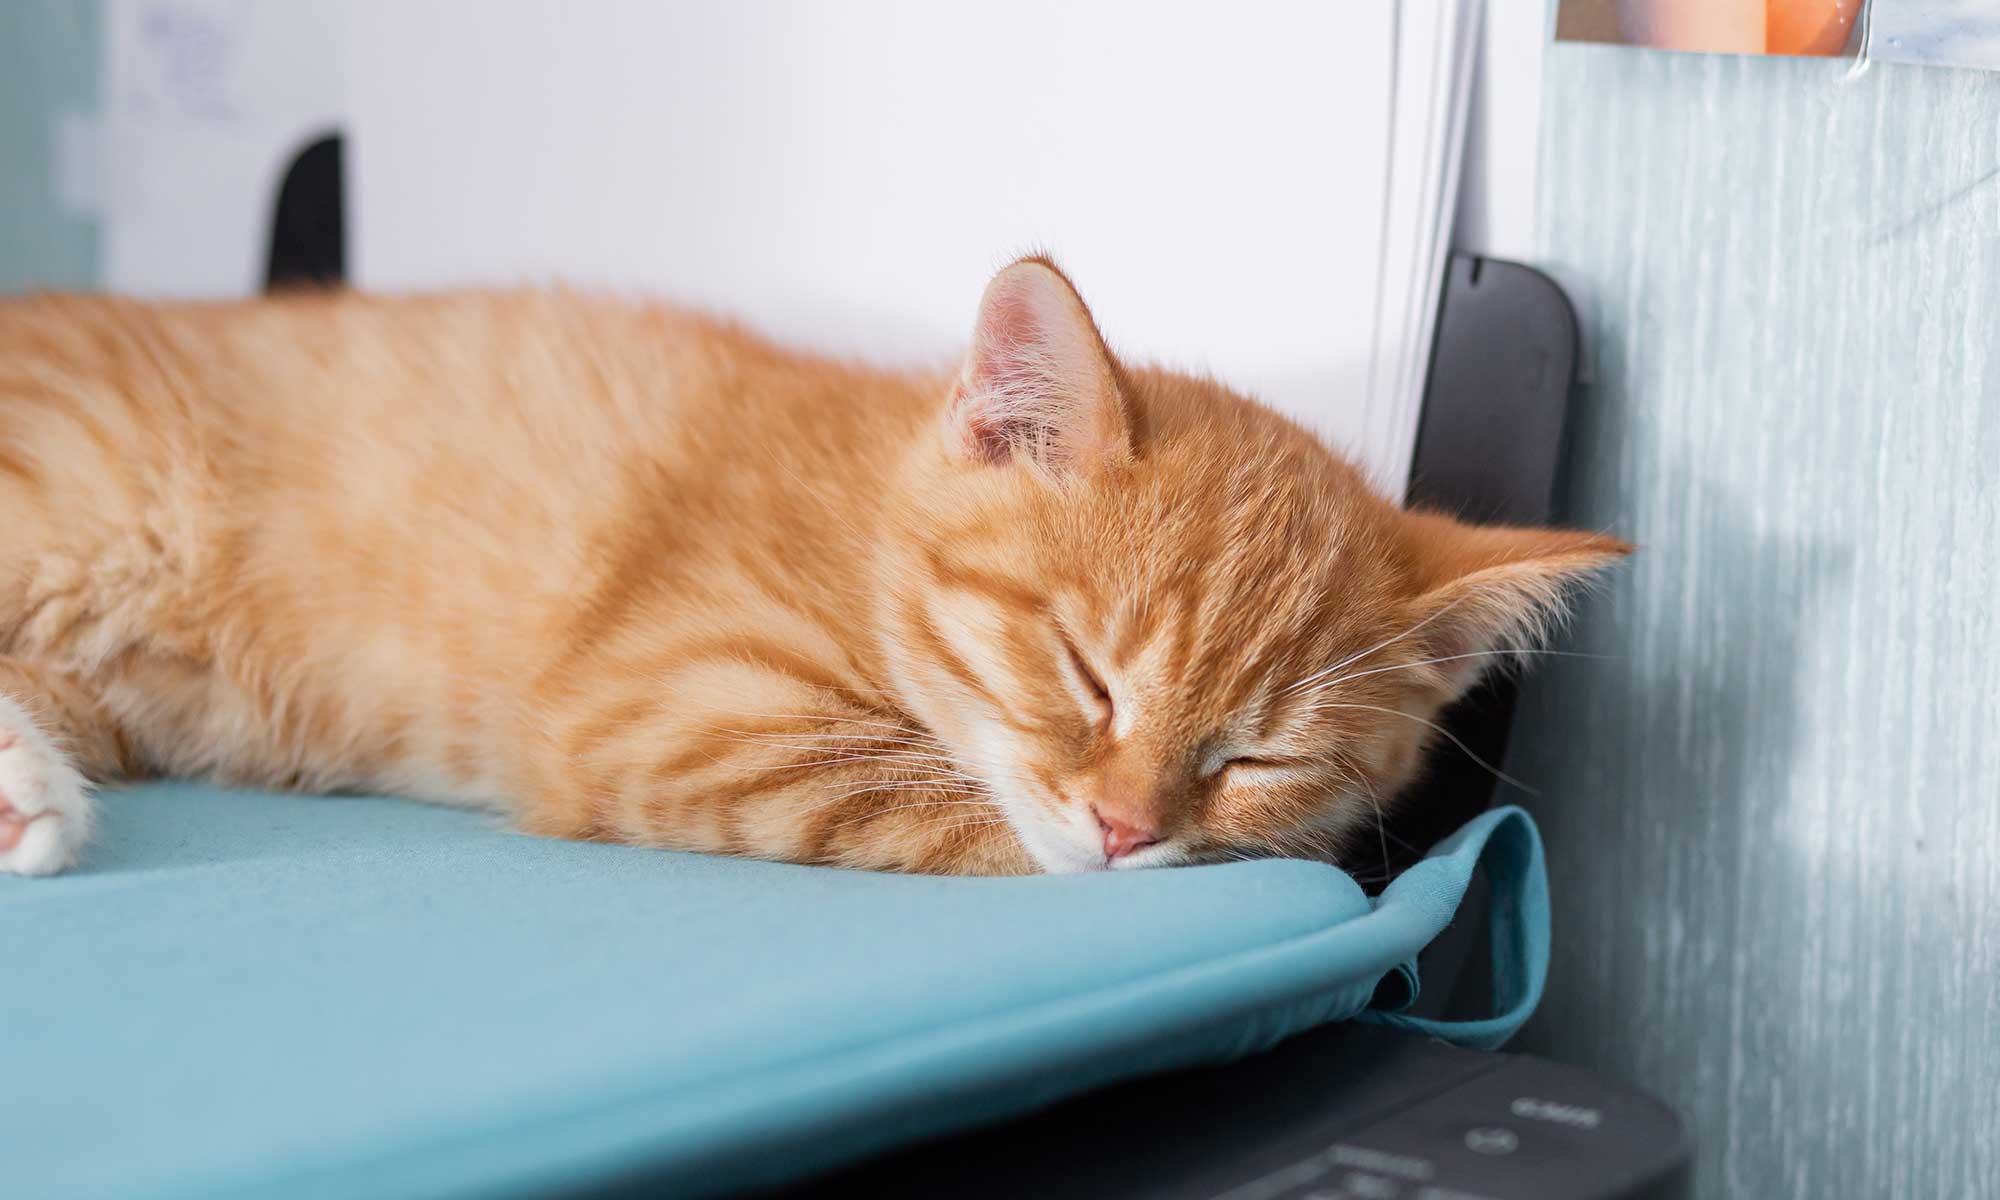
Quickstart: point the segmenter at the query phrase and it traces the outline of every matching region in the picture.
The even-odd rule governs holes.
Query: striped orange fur
[[[1437,710],[1556,615],[1566,586],[1628,550],[1595,533],[1470,527],[1380,500],[1349,464],[1287,420],[1209,380],[1123,363],[1106,350],[1082,301],[1053,264],[1029,258],[988,287],[970,351],[955,373],[887,372],[787,351],[731,326],[663,306],[550,291],[397,298],[317,293],[232,304],[162,304],[55,295],[0,303],[0,871],[55,871],[78,858],[89,823],[89,781],[173,775],[288,789],[378,791],[499,808],[536,833],[893,870],[1000,873],[1154,865],[1256,854],[1327,854],[1370,823],[1417,772]]]

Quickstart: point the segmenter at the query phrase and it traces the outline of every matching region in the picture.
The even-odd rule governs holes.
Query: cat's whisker
[[[911,801],[875,811],[889,811],[907,808],[917,808],[929,806],[950,807],[955,806],[996,807],[996,802],[989,797],[964,793],[953,795],[947,793],[945,798],[929,798]],[[863,795],[867,790],[911,790],[909,789],[864,789]]]
[[[1449,730],[1435,722],[1405,711],[1388,707],[1347,702],[1323,702],[1321,707],[1364,709],[1402,717],[1414,721],[1427,727],[1449,740],[1476,764],[1504,782],[1534,796],[1541,794],[1537,790],[1499,769],[1474,752],[1463,740]]]
[[[1388,832],[1386,825],[1386,817],[1378,796],[1372,787],[1364,787],[1363,794],[1367,797],[1375,816],[1375,823],[1384,874],[1388,874],[1392,869]]]
[[[865,763],[880,763],[891,769],[901,768],[914,772],[930,769],[927,764],[915,763],[897,763],[879,756],[859,754],[812,760],[734,768],[749,772],[757,773],[779,771],[791,771]]]
[[[895,789],[863,789],[849,792],[806,806],[799,810],[802,815],[839,807],[844,803]],[[981,798],[969,797],[954,799],[928,799],[914,805],[920,807],[933,804],[946,807],[958,805],[972,806],[988,803]],[[856,813],[851,820],[858,820],[872,814],[889,811],[888,808],[870,807]]]
[[[836,824],[835,828],[842,828],[859,822],[871,820],[896,812],[925,808],[975,807],[994,808],[992,801],[931,801],[927,800],[866,810]]]
[[[970,794],[984,792],[976,786],[956,780],[907,776],[898,778],[857,780],[850,778],[830,781],[829,786],[851,787],[866,790],[871,788],[888,789],[908,789],[927,788],[949,793]]]
[[[838,730],[821,731],[785,729],[777,730],[746,730],[726,728],[720,731],[748,737],[769,738],[807,738],[827,740],[846,739],[859,743],[895,745],[942,749],[942,744],[934,739],[919,737],[900,737],[883,734]]]
[[[957,784],[974,784],[979,782],[972,777],[940,770],[933,765],[922,763],[901,763],[875,756],[856,755],[772,764],[740,766],[716,760],[717,764],[752,774],[824,770],[852,766],[874,766],[879,770],[902,773],[903,780]]]
[[[1316,686],[1311,694],[1315,696],[1331,688],[1350,681],[1374,675],[1414,669],[1419,667],[1462,660],[1496,657],[1516,657],[1530,655],[1603,659],[1615,657],[1591,653],[1527,647],[1517,648],[1506,648],[1450,655],[1349,673],[1322,682]]]
[[[905,778],[885,780],[859,780],[847,779],[829,782],[828,786],[845,789],[842,796],[854,796],[876,791],[931,791],[942,795],[983,797],[987,794],[981,789],[952,781]]]
[[[896,762],[912,766],[942,764],[938,769],[965,774],[956,767],[956,760],[946,755],[937,755],[891,748],[879,748],[838,743],[804,744],[763,739],[724,738],[737,744],[754,746],[760,749],[779,750],[828,756],[826,762],[843,760]]]
[[[944,804],[967,803],[992,803],[985,793],[972,789],[944,787],[924,781],[908,781],[889,783],[876,782],[851,787],[835,795],[816,800],[800,809],[801,813],[816,812],[859,797],[884,792],[913,791],[928,791],[943,797],[955,797],[936,801]]]
[[[1349,788],[1365,796],[1373,810],[1384,872],[1391,870],[1391,857],[1388,844],[1389,837],[1384,810],[1377,793],[1358,763],[1339,750],[1329,752],[1342,769]],[[1333,830],[1325,829],[1326,840],[1322,844],[1328,857],[1337,856],[1338,847],[1331,844],[1335,836]]]
[[[1377,828],[1382,836],[1404,851],[1413,854],[1422,856],[1423,850],[1391,831],[1382,823],[1378,817]],[[1381,812],[1378,799],[1377,812]]]
[[[847,747],[820,745],[802,745],[755,739],[722,739],[765,748],[829,756],[810,762],[799,762],[744,768],[748,770],[791,770],[848,763],[879,763],[914,771],[924,771],[976,783],[984,782],[976,777],[957,768],[948,756],[923,755],[907,751],[891,750],[871,752],[866,747],[853,747],[851,755],[834,753]]]
[[[959,835],[951,840],[954,842],[962,842],[966,836],[978,830],[1006,824],[1004,818],[998,819],[961,822],[937,827],[936,832],[943,834],[954,834]]]
[[[896,760],[877,757],[871,761],[880,762],[886,769],[906,771],[915,776],[941,783],[948,783],[982,788],[986,786],[986,781],[974,775],[935,764],[900,762]]]
[[[922,732],[905,723],[867,719],[844,714],[820,713],[764,713],[723,709],[710,705],[711,710],[754,720],[791,721],[817,721],[889,729],[902,733],[916,735]],[[832,685],[815,685],[825,687]]]
[[[1441,606],[1421,620],[1397,634],[1294,684],[1286,690],[1285,694],[1290,695],[1312,684],[1376,653],[1412,635],[1439,618],[1463,601],[1465,597],[1461,596]]]
[[[1289,857],[1290,849],[1275,832],[1258,835],[1251,839],[1253,843],[1262,847],[1266,853],[1260,857]]]
[[[783,739],[809,738],[821,743],[849,743],[856,749],[879,749],[886,753],[902,753],[933,758],[950,759],[951,755],[928,749],[914,749],[910,747],[933,747],[936,743],[886,737],[872,734],[788,732],[769,732],[728,730],[723,731],[767,742]]]
[[[725,730],[731,734],[743,734],[748,738],[870,738],[936,746],[929,738],[908,735],[911,731],[889,722],[858,722],[844,718],[826,718],[822,724],[834,724],[845,727],[834,730],[821,730],[817,728],[775,728],[771,730]],[[772,720],[809,720],[802,715],[790,718],[772,718]],[[893,732],[871,732],[877,728]]]
[[[932,825],[931,829],[941,831],[955,829],[969,828],[1007,823],[1007,818],[1002,815],[980,816],[952,820]]]

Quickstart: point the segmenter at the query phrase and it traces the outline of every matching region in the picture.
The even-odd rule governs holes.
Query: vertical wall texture
[[[1846,62],[1710,57],[1560,44],[1546,59],[1540,230],[1545,259],[1582,295],[1592,360],[1566,493],[1570,518],[1639,540],[1642,556],[1587,607],[1572,648],[1610,657],[1551,659],[1529,682],[1512,771],[1535,785],[1553,857],[1558,949],[1549,997],[1523,1045],[1639,1081],[1680,1105],[1697,1126],[1700,1196],[1912,1198],[2000,1196],[2000,294],[2000,74],[1874,65],[1850,80]]]
[[[98,256],[95,224],[63,210],[56,193],[57,119],[66,112],[94,115],[98,108],[99,6],[82,0],[8,0],[0,5],[0,294],[38,288],[83,288],[96,281]]]

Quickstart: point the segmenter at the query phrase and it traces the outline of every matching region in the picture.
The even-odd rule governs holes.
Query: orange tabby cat
[[[1334,850],[1412,778],[1440,708],[1556,614],[1566,585],[1628,550],[1593,533],[1466,526],[1379,500],[1351,467],[1290,422],[1208,380],[1123,363],[1108,353],[1080,297],[1050,262],[1028,258],[999,273],[985,292],[970,352],[956,375],[882,372],[785,351],[729,326],[663,307],[562,294],[310,295],[215,306],[47,296],[0,304],[0,872],[51,873],[76,861],[91,827],[90,782],[182,774],[263,787],[387,792],[502,809],[533,833],[928,873],[1067,871]]]

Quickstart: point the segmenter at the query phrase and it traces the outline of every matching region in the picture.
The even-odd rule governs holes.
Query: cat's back
[[[788,490],[796,478],[832,506],[874,490],[907,436],[922,423],[942,382],[794,353],[726,322],[661,303],[562,290],[473,291],[386,297],[331,290],[232,302],[150,302],[90,295],[45,295],[0,301],[0,446],[69,475],[200,513],[256,542],[327,547],[331,555],[358,537],[379,553],[388,541],[505,545],[510,560],[530,551],[564,555],[638,505],[709,498],[713,516],[739,523],[775,512],[733,499]]]
[[[694,405],[783,362],[785,352],[727,323],[670,305],[562,290],[519,289],[388,296],[313,290],[242,301],[148,301],[88,294],[42,294],[0,299],[0,397],[15,415],[39,394],[62,393],[69,402],[91,395],[165,422],[184,420],[261,435],[266,425],[310,435],[337,425],[350,439],[384,433],[366,423],[379,414],[385,426],[471,424],[491,434],[542,433],[555,426],[576,438],[614,429],[627,440],[648,428],[672,428]]]
[[[271,537],[293,536],[285,516],[362,517],[397,512],[510,524],[517,548],[530,536],[539,513],[574,529],[638,478],[698,484],[703,474],[752,467],[771,431],[826,421],[825,395],[855,381],[830,381],[831,364],[813,364],[724,322],[664,304],[558,290],[514,290],[395,296],[308,292],[236,302],[146,302],[114,297],[54,294],[0,301],[0,443],[72,466],[97,465],[147,489],[172,476],[207,489],[209,501],[249,513]]]
[[[172,700],[173,717],[143,722],[147,755],[173,770],[206,769],[184,755],[225,745],[245,778],[333,782],[360,744],[378,761],[429,764],[372,782],[421,794],[482,789],[481,783],[436,784],[444,739],[470,759],[514,691],[586,625],[612,620],[713,624],[743,561],[773,561],[827,585],[905,435],[922,421],[936,383],[794,355],[731,326],[668,306],[563,292],[521,291],[386,297],[324,292],[231,303],[150,303],[83,295],[0,301],[0,503],[11,519],[0,546],[0,612],[35,612],[37,621],[0,634],[0,650],[74,663],[119,663],[117,689]]]

